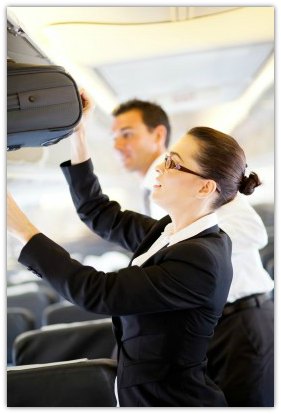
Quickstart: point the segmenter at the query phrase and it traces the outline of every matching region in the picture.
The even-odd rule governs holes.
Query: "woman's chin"
[[[151,201],[159,206],[159,207],[164,208],[162,201],[161,203],[161,198],[159,194],[159,189],[155,188],[154,188],[151,194]]]

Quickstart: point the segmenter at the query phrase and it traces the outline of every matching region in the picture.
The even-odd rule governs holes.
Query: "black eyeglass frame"
[[[185,167],[175,162],[172,158],[172,156],[167,154],[165,157],[165,169],[175,169],[192,174],[196,176],[198,176],[204,179],[208,179],[208,177],[206,177]],[[216,183],[217,186],[216,191],[221,192],[221,190],[218,184]]]

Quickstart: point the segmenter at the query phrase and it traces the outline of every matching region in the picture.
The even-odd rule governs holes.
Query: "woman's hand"
[[[93,112],[95,107],[94,102],[91,96],[87,93],[85,89],[80,88],[79,91],[82,104],[82,117],[80,122],[76,128],[75,127],[75,132],[79,132],[81,129],[85,128],[90,116]]]
[[[75,129],[75,131],[70,138],[71,144],[71,164],[73,165],[78,164],[87,160],[90,158],[90,154],[87,142],[85,130],[88,119],[94,108],[94,103],[91,97],[87,93],[83,88],[79,90],[83,108],[83,112],[82,119],[79,124]]]
[[[39,230],[31,223],[27,217],[18,206],[11,195],[8,192],[7,199],[7,228],[9,233],[24,244],[26,244],[34,235],[39,233]]]
[[[85,119],[89,118],[88,117],[94,109],[94,102],[90,95],[84,90],[86,89],[81,89],[79,90],[81,101],[82,101],[83,111],[83,118]]]

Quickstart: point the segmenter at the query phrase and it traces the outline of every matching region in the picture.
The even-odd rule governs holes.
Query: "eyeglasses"
[[[185,167],[177,163],[172,159],[171,155],[166,155],[165,158],[165,169],[175,169],[192,174],[196,176],[198,176],[202,178],[206,179],[208,178],[204,176]],[[216,191],[221,192],[221,190],[218,184],[216,183],[217,186]]]

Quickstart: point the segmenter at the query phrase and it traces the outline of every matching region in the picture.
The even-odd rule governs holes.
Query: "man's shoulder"
[[[257,213],[246,198],[247,197],[240,194],[236,194],[238,195],[231,201],[223,205],[219,208],[216,211],[219,218],[223,217],[226,215],[230,215],[234,214],[236,215],[240,213],[241,215],[241,213],[249,215],[256,215]]]

